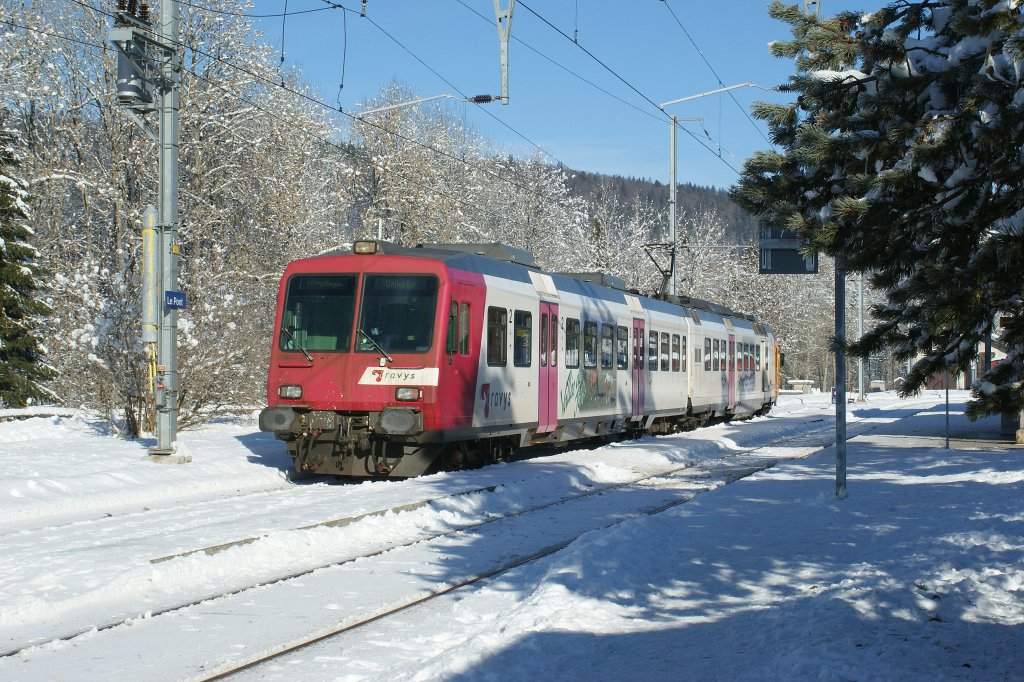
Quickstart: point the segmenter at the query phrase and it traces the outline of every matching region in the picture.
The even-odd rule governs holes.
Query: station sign
[[[771,228],[765,227],[761,229],[759,243],[759,274],[818,274],[818,254],[816,250],[809,252],[803,249],[798,234],[794,231],[782,228]]]
[[[165,308],[170,309],[186,309],[186,293],[179,291],[165,291]]]

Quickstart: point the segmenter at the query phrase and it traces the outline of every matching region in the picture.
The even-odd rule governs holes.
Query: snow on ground
[[[871,428],[849,442],[849,498],[834,499],[835,448],[759,472],[666,512],[589,532],[557,554],[248,673],[249,679],[534,679],[541,675],[577,680],[624,679],[1024,680],[1024,448],[994,441],[998,420],[969,423],[962,414],[966,393],[954,392],[950,421],[952,449],[944,449],[945,410],[937,393],[912,402],[874,394],[866,405],[850,405],[850,426]],[[504,465],[401,482],[289,484],[283,447],[246,419],[220,423],[180,436],[179,449],[194,458],[188,465],[157,465],[141,459],[149,442],[117,441],[98,423],[80,415],[0,423],[0,634],[5,650],[22,642],[42,643],[76,628],[158,608],[190,590],[215,590],[260,576],[260,565],[296,568],[413,537],[432,524],[457,526],[473,516],[501,513],[575,489],[599,486],[802,433],[814,419],[830,425],[828,396],[785,398],[770,418]],[[97,660],[89,642],[103,642],[104,632],[63,643],[44,644],[0,659],[0,679],[78,679],[85,668],[130,677],[132,658],[163,658],[181,642],[136,638],[143,647]],[[290,530],[318,521],[361,514],[452,493],[466,494],[425,508],[367,519],[356,529]],[[340,589],[302,594],[327,580],[311,577],[294,585],[295,596],[323,606],[319,616],[346,613]],[[218,556],[195,555],[156,565],[149,559],[250,536],[261,540]],[[386,594],[390,586],[366,576],[365,592]],[[211,624],[207,639],[217,640],[212,620],[191,615],[195,627]]]

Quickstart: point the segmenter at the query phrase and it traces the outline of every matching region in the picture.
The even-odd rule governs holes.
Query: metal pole
[[[860,273],[858,279],[858,338],[863,338],[864,334],[864,274]],[[865,388],[864,357],[858,357],[858,401],[865,402]]]
[[[836,357],[836,469],[835,495],[839,499],[847,499],[846,472],[847,456],[846,447],[847,430],[846,425],[846,378],[847,368],[845,346],[846,337],[845,332],[845,271],[841,263],[837,260],[835,268],[835,323]]]
[[[499,0],[494,0],[494,7],[499,38],[502,88],[501,93],[501,101],[503,105],[509,104],[508,69],[508,46],[515,0],[509,0],[507,9],[502,11]]]
[[[950,389],[950,375],[948,371],[945,374],[945,449],[950,449],[950,425],[949,421],[950,417],[950,397],[949,393]]]
[[[677,194],[676,171],[676,130],[677,120],[676,116],[669,116],[670,130],[670,164],[669,187],[669,234],[670,254],[669,281],[667,289],[667,293],[672,296],[676,295],[676,269],[677,247],[677,217],[676,206]]]
[[[179,249],[177,236],[178,214],[179,101],[179,51],[176,47],[179,39],[179,4],[174,0],[161,3],[160,25],[161,39],[167,49],[166,57],[161,64],[159,147],[159,207],[161,270],[161,287],[164,293],[177,290]],[[177,310],[164,302],[158,354],[157,379],[157,445],[149,451],[154,455],[171,455],[175,450],[179,386],[176,342]]]

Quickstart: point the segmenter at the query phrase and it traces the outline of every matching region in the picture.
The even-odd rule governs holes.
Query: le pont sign
[[[186,309],[186,293],[179,291],[165,291],[164,300],[165,308],[170,309]]]

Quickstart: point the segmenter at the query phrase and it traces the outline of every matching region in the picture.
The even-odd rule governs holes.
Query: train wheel
[[[471,463],[472,459],[468,448],[465,442],[450,443],[446,446],[437,460],[438,470],[443,471],[453,471],[467,468]]]

